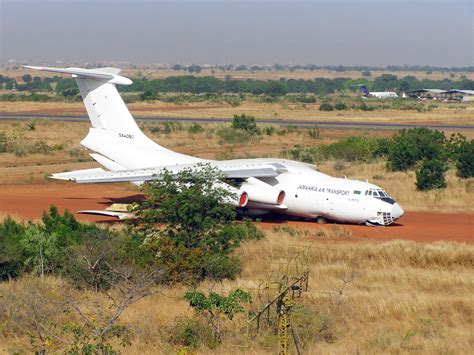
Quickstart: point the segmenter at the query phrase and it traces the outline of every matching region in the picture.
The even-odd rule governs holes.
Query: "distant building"
[[[474,90],[452,90],[430,89],[419,89],[417,90],[408,91],[405,93],[407,97],[421,99],[444,100],[453,100],[466,102],[470,101],[474,101]]]

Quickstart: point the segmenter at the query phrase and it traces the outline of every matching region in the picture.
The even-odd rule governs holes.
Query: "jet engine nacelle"
[[[285,191],[281,190],[268,186],[254,185],[247,184],[243,184],[239,190],[242,194],[246,194],[250,202],[255,202],[270,205],[282,205],[284,201],[285,197]],[[245,207],[244,205],[240,207]]]

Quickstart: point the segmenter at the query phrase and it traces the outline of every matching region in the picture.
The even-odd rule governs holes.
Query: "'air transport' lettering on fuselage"
[[[122,138],[134,139],[134,135],[130,134],[127,134],[119,133],[119,137]]]
[[[321,187],[304,185],[300,185],[296,188],[299,190],[302,190],[318,192],[325,193],[330,193],[339,195],[346,196],[350,194],[350,190],[346,190],[334,189],[326,187]]]

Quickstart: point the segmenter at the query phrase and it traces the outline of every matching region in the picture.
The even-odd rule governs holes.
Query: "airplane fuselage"
[[[320,172],[309,166],[300,162],[281,160],[273,160],[277,163],[283,165],[289,170],[273,178],[261,179],[275,188],[285,191],[285,198],[282,206],[275,206],[274,212],[286,215],[311,219],[322,217],[326,219],[344,223],[370,224],[387,225],[401,217],[404,213],[401,207],[378,186],[362,181],[333,177]],[[250,202],[247,207],[251,212],[254,208],[257,212],[262,205]]]

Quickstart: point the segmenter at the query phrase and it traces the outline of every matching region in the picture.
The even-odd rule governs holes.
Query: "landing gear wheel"
[[[320,224],[326,224],[327,222],[325,218],[323,217],[317,217],[316,220],[317,223]]]

